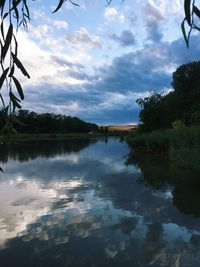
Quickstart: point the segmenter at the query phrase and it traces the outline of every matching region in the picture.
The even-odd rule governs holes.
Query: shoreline
[[[123,137],[128,135],[130,133],[128,132],[110,132],[106,133],[62,133],[50,133],[28,134],[16,134],[5,136],[7,135],[0,135],[0,142],[13,141],[19,141],[38,140],[59,140],[70,139],[89,138],[108,137]]]

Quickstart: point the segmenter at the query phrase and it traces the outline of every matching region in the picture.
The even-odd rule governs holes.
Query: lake
[[[0,161],[5,173],[0,173],[0,267],[7,267],[69,267],[113,267],[117,266],[136,267],[160,266],[179,267],[200,267],[200,193],[199,171],[185,169],[168,163],[165,159],[145,155],[138,157],[132,153],[123,139],[115,138],[101,139],[83,139],[59,141],[30,141],[0,145]]]

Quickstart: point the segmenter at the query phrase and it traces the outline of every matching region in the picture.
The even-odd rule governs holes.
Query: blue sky
[[[57,0],[39,1],[30,2],[32,20],[27,33],[21,29],[18,33],[19,55],[31,76],[30,81],[21,77],[25,93],[24,108],[38,112],[50,112],[79,117],[84,120],[101,124],[113,124],[138,123],[139,106],[135,103],[137,98],[147,96],[150,90],[167,91],[171,88],[172,73],[179,65],[199,59],[200,51],[198,34],[192,34],[190,50],[186,50],[180,27],[183,17],[183,0],[168,1],[164,0],[125,0],[123,4],[121,0],[113,0],[111,4],[106,7],[106,0],[75,0],[81,7],[76,7],[67,2],[63,6],[57,13],[51,14],[57,5]]]

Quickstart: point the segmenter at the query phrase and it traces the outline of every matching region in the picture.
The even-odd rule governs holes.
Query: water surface
[[[139,266],[145,267],[170,266],[179,267],[189,266],[198,267],[200,260],[200,242],[199,173],[169,165],[164,159],[144,157],[140,158],[131,155],[126,143],[121,140],[112,138],[103,140],[85,139],[61,141],[45,141],[16,143],[11,145],[1,144],[0,159],[3,164],[4,173],[0,175],[0,267],[26,266],[59,267],[63,266],[76,267]]]

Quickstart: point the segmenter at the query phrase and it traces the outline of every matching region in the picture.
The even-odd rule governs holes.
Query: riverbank
[[[182,165],[191,166],[200,166],[200,126],[194,126],[190,127],[182,127],[178,129],[157,130],[149,133],[140,134],[136,131],[127,137],[127,141],[130,147],[134,152],[139,154],[144,153],[163,155],[167,156],[168,159]]]
[[[108,137],[117,136],[122,137],[128,135],[128,132],[109,132],[105,133],[67,133],[61,134],[63,133],[54,134],[48,133],[50,134],[20,134],[20,133],[9,135],[1,135],[0,137],[0,141],[13,141],[36,140],[43,140],[54,139],[58,140],[69,139],[89,138],[104,137]]]

